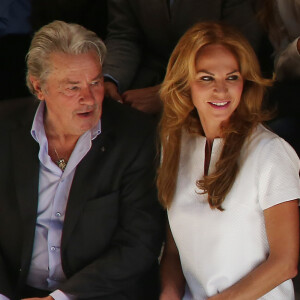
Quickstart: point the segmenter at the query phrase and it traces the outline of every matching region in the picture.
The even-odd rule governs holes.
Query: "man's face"
[[[103,85],[102,68],[97,54],[94,50],[85,54],[73,55],[60,52],[55,52],[50,55],[50,63],[51,69],[44,85],[40,86],[40,90],[37,93],[38,98],[45,101],[47,109],[44,120],[46,128],[54,129],[57,134],[61,134],[67,136],[76,136],[78,137],[96,125],[102,113],[102,104],[104,96],[104,89]]]

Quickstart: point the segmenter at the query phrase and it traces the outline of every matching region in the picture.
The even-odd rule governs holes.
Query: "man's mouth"
[[[89,111],[76,113],[81,117],[88,117],[92,115],[93,114],[93,110]]]

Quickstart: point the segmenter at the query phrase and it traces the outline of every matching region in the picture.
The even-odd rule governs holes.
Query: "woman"
[[[161,92],[164,108],[161,123],[162,160],[158,175],[158,185],[161,202],[168,211],[169,227],[167,231],[167,239],[161,263],[162,289],[160,300],[199,299],[295,299],[291,279],[296,275],[299,251],[299,216],[298,207],[300,195],[299,172],[300,162],[295,152],[285,141],[269,131],[260,123],[269,117],[261,108],[264,88],[271,83],[261,77],[258,62],[250,45],[240,34],[230,27],[214,23],[198,23],[181,38],[170,59]]]

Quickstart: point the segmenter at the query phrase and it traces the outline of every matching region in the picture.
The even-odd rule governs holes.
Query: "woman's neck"
[[[213,123],[207,124],[207,122],[201,122],[204,133],[204,134],[206,138],[212,146],[212,144],[214,139],[216,138],[220,138],[221,136],[221,124],[219,123]]]

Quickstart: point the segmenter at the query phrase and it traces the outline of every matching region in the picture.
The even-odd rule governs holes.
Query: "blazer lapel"
[[[102,133],[93,141],[91,149],[78,165],[76,169],[75,175],[72,184],[67,205],[66,214],[64,222],[63,234],[62,239],[62,250],[64,250],[80,216],[84,205],[88,197],[89,193],[89,188],[92,183],[92,179],[94,171],[95,164],[97,165],[101,164],[101,160],[104,158],[105,154],[110,148],[113,143],[113,136],[109,133]],[[97,181],[102,181],[98,177]]]
[[[22,126],[15,130],[12,135],[12,160],[15,182],[15,188],[20,211],[20,213],[23,225],[23,252],[22,262],[28,263],[30,260],[33,244],[36,220],[37,215],[38,193],[39,164],[38,155],[39,147],[30,134],[30,129],[26,126]]]

